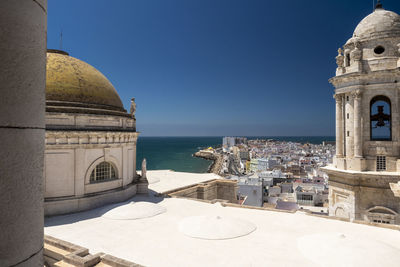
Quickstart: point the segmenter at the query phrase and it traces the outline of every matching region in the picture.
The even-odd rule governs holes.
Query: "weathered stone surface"
[[[51,49],[47,54],[46,75],[46,102],[57,101],[57,105],[70,106],[73,102],[83,104],[97,108],[108,110],[109,109],[124,112],[124,108],[116,90],[104,75],[92,66],[76,58],[70,56],[64,53],[60,53]]]
[[[208,182],[204,182],[196,185],[181,189],[173,191],[174,192],[168,192],[169,196],[199,199],[204,200],[212,200],[221,199],[226,200],[231,203],[237,203],[237,196],[238,186],[236,181],[222,180],[217,180]]]
[[[46,1],[41,1],[42,5],[34,1],[28,0],[20,1],[4,0],[1,4],[2,13],[0,17],[0,23],[1,27],[0,36],[0,49],[2,65],[2,71],[0,77],[0,82],[2,89],[0,100],[0,126],[27,127],[44,127],[45,96],[44,92],[46,59],[45,55],[46,47]]]
[[[0,266],[43,266],[43,172],[45,79],[46,20],[47,1],[20,0],[22,1],[5,0],[0,2],[0,54],[2,69],[0,76],[1,91],[0,104],[0,140],[2,140],[2,147],[0,155],[0,217]]]
[[[395,36],[397,37],[400,32],[400,16],[393,12],[382,9],[376,9],[375,11],[366,17],[359,23],[354,32],[353,37],[357,37],[362,39],[366,39],[379,38],[390,36]]]
[[[397,66],[400,56],[397,46],[400,42],[400,15],[378,7],[374,12],[361,21],[355,30],[352,38],[339,50],[339,54],[336,58],[338,65],[336,76],[329,80],[335,87],[336,111],[336,139],[337,153],[332,167],[324,168],[329,175],[329,214],[333,216],[384,223],[400,223],[400,201],[396,199],[390,189],[389,183],[397,183],[400,179],[400,167],[399,163],[400,153],[400,111],[398,95],[399,91],[400,71]],[[391,135],[388,140],[374,140],[371,135],[372,130],[371,121],[371,101],[378,96],[383,96],[389,100],[391,118],[390,123]],[[378,169],[378,155],[385,164]],[[343,59],[340,54],[344,51]]]

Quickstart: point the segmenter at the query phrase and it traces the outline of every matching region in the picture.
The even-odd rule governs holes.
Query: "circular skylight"
[[[182,220],[179,225],[179,231],[190,237],[202,239],[218,240],[235,238],[247,235],[256,230],[256,226],[252,223],[247,221],[235,218],[226,217],[222,216],[194,216],[192,217],[188,217]]]
[[[147,218],[155,216],[162,213],[166,212],[166,208],[157,204],[152,203],[148,202],[132,202],[121,206],[118,206],[104,213],[102,216],[104,218],[116,220],[133,220]]]

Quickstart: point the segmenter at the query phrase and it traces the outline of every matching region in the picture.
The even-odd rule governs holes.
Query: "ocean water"
[[[146,158],[147,166],[147,170],[154,170],[169,169],[177,171],[202,173],[207,171],[212,162],[204,159],[192,157],[192,155],[200,149],[211,146],[222,145],[222,137],[139,137],[137,144],[137,169],[140,169],[143,158]]]
[[[139,137],[137,145],[137,169],[140,170],[143,158],[146,158],[148,170],[156,170],[169,169],[177,171],[188,172],[203,173],[207,171],[212,162],[204,159],[194,157],[191,155],[199,150],[210,146],[214,147],[218,145],[222,145],[222,137]],[[334,141],[336,137],[328,136],[313,136],[307,137],[303,136],[299,137],[261,137],[263,136],[256,137],[248,137],[248,139],[271,139],[283,141],[288,141],[306,143],[320,144],[324,141]]]

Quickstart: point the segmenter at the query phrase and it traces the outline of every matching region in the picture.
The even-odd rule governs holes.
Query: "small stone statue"
[[[342,50],[340,47],[338,50],[338,55],[336,57],[336,62],[338,66],[338,68],[342,68],[344,64],[344,56],[342,54]]]
[[[144,158],[142,162],[142,166],[141,169],[142,167],[141,175],[141,179],[145,179],[147,178],[146,175],[147,170],[146,167],[147,169],[146,164],[146,159]]]
[[[134,120],[135,118],[136,106],[135,99],[136,98],[132,98],[131,100],[130,113],[131,116]]]
[[[355,42],[354,40],[354,49],[351,53],[351,58],[352,58],[356,61],[357,61],[361,60],[362,56],[362,51],[360,49],[360,43],[357,39]]]
[[[359,38],[356,38],[355,42],[354,40],[354,49],[360,49],[360,43]]]
[[[400,43],[398,44],[397,44],[399,55],[400,53]]]

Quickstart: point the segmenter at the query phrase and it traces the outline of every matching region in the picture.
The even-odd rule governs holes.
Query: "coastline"
[[[222,167],[223,156],[220,154],[202,150],[201,150],[191,155],[194,157],[202,158],[204,159],[213,161],[212,163],[209,167],[207,172],[209,173],[213,173],[219,175],[221,175],[220,174]]]

